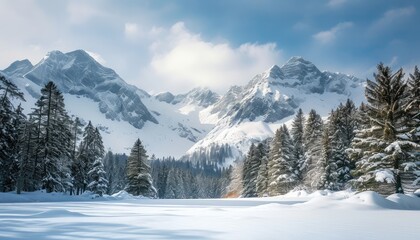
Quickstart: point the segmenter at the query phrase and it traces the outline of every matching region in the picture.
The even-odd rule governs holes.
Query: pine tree
[[[85,191],[90,182],[95,180],[93,178],[89,173],[92,169],[94,164],[97,160],[101,160],[103,157],[105,152],[101,136],[97,128],[94,128],[90,120],[88,124],[85,128],[83,135],[83,139],[79,147],[79,155],[75,163],[73,163],[73,168],[75,172],[74,178],[75,184],[77,187],[77,192],[81,191]]]
[[[48,82],[41,90],[41,96],[36,103],[36,107],[32,113],[32,121],[37,127],[35,134],[37,142],[35,152],[35,171],[39,171],[39,165],[41,168],[41,174],[37,173],[41,178],[42,186],[47,192],[58,191],[66,191],[71,184],[68,178],[70,176],[69,161],[71,150],[70,148],[71,144],[70,119],[65,109],[64,100],[62,93],[57,88],[53,82]]]
[[[416,66],[413,74],[410,75],[407,85],[408,85],[408,99],[404,107],[406,112],[408,116],[409,136],[412,141],[420,145],[420,72],[417,66]]]
[[[144,148],[139,138],[135,143],[131,151],[131,153],[128,159],[127,168],[127,181],[126,191],[134,195],[141,195],[147,197],[156,198],[156,191],[152,184],[151,169],[147,162],[148,157]]]
[[[279,128],[275,133],[275,135],[270,144],[269,156],[267,165],[268,175],[268,192],[269,196],[275,196],[280,194],[279,190],[278,179],[279,175],[280,177],[280,165],[279,161],[280,157],[280,150],[281,132]]]
[[[106,178],[103,164],[102,159],[104,155],[104,148],[102,138],[97,127],[93,132],[93,140],[90,146],[93,153],[92,156],[93,163],[89,166],[89,170],[87,174],[89,183],[88,186],[89,190],[101,196],[105,193],[108,187],[108,181]]]
[[[90,177],[91,181],[88,186],[89,190],[101,196],[107,192],[108,186],[108,181],[106,178],[106,173],[104,169],[104,166],[101,160],[102,159],[97,158],[94,162],[91,169],[88,173]]]
[[[388,195],[396,192],[399,193],[404,191],[401,181],[401,173],[408,170],[406,166],[414,166],[412,153],[413,147],[419,147],[409,139],[401,138],[404,134],[408,132],[406,112],[402,106],[403,106],[407,99],[407,95],[406,86],[402,80],[404,75],[401,68],[394,74],[389,67],[379,64],[378,67],[378,72],[374,75],[375,81],[368,80],[365,94],[368,102],[367,107],[367,114],[370,127],[364,130],[359,130],[352,143],[352,147],[349,151],[351,157],[356,163],[356,168],[354,172],[355,180],[355,184],[358,190],[374,190],[384,195]]]
[[[305,160],[304,139],[303,140],[305,117],[304,119],[303,113],[301,109],[299,109],[292,123],[291,133],[293,144],[294,150],[293,148],[294,157],[297,162],[298,178],[301,182],[303,175],[302,177],[302,173],[304,166]]]
[[[356,112],[353,102],[348,99],[345,105],[340,104],[338,108],[330,114],[328,123],[323,140],[323,157],[326,168],[325,187],[331,190],[340,190],[344,189],[349,181],[352,177],[351,175],[352,165],[349,157],[346,151],[350,146],[355,134],[356,122],[355,118]]]
[[[256,181],[256,189],[258,197],[264,197],[268,196],[268,173],[267,168],[268,160],[268,156],[264,156],[261,160],[261,164],[258,171],[258,175]]]
[[[247,157],[244,163],[243,178],[243,188],[242,197],[254,197],[258,196],[257,191],[257,187],[256,187],[259,168],[261,164],[261,161],[265,154],[264,144],[260,143],[256,146],[253,143],[251,146]]]
[[[298,183],[298,173],[299,173],[293,147],[293,144],[287,127],[284,125],[280,127],[279,160],[278,158],[279,170],[279,174],[277,180],[279,190],[278,190],[280,194],[285,194],[293,189]]]
[[[22,112],[20,106],[17,110],[12,103],[13,98],[24,102],[23,93],[19,91],[17,86],[3,76],[0,76],[0,149],[0,191],[10,191],[14,189],[16,185],[16,181],[18,164],[18,155],[19,150],[18,145],[19,139],[18,130],[22,121]]]
[[[412,75],[411,73],[407,83],[408,95],[404,105],[404,109],[407,114],[407,123],[408,127],[406,135],[410,141],[420,146],[420,72],[417,66],[416,66]],[[420,189],[420,151],[418,146],[416,151],[411,151],[410,154],[412,154],[411,159],[413,160],[403,163],[404,171],[401,172],[401,184],[404,191],[408,193],[413,192],[418,189]]]
[[[315,110],[312,109],[309,114],[305,125],[304,136],[306,153],[305,154],[305,162],[302,168],[304,186],[310,190],[314,190],[318,189],[321,184],[322,178],[324,172],[319,170],[323,168],[319,165],[322,165],[322,144],[323,122],[319,114],[317,114]]]

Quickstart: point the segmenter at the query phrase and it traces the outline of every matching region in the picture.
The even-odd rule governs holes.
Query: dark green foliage
[[[356,162],[356,168],[354,172],[355,180],[354,182],[358,190],[373,190],[385,195],[404,192],[403,185],[402,174],[412,170],[414,166],[415,168],[413,150],[418,147],[406,137],[410,129],[407,123],[407,112],[404,107],[410,98],[406,85],[403,81],[403,71],[401,69],[394,73],[389,68],[379,63],[377,73],[374,75],[375,81],[367,80],[366,95],[368,103],[366,106],[366,114],[369,119],[369,123],[364,123],[364,129],[359,129],[356,136],[353,141],[352,147],[349,151],[351,158]]]
[[[312,109],[309,114],[305,126],[304,134],[305,150],[305,163],[302,168],[303,183],[306,188],[310,190],[314,190],[319,189],[322,184],[324,172],[322,158],[322,138],[324,126],[323,122],[320,115],[316,113],[316,111]]]
[[[298,169],[297,175],[299,180],[302,180],[302,171],[304,168],[305,160],[304,139],[303,137],[304,133],[304,129],[305,119],[303,115],[303,113],[301,109],[299,109],[292,123],[291,133],[293,145],[293,151],[295,160],[296,158],[297,166],[297,171]]]
[[[151,169],[147,162],[148,162],[148,157],[140,139],[137,139],[132,149],[127,161],[127,182],[126,191],[136,196],[140,195],[145,197],[156,198],[156,190],[153,186],[151,174]]]

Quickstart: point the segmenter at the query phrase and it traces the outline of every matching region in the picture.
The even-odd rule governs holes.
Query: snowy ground
[[[0,239],[7,239],[356,239],[360,240],[365,239],[420,239],[420,198],[415,196],[395,195],[384,198],[372,192],[365,192],[357,195],[347,192],[327,194],[323,191],[308,195],[295,193],[280,197],[257,199],[174,200],[160,200],[136,199],[123,194],[116,196],[91,200],[88,195],[73,198],[59,194],[51,195],[36,193],[26,193],[19,197],[12,193],[0,194]],[[18,201],[22,203],[9,203]]]

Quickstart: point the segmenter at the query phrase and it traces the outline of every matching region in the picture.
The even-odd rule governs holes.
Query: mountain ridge
[[[321,114],[325,115],[341,101],[351,98],[357,102],[363,94],[359,92],[363,81],[353,76],[325,71],[321,71],[311,62],[301,57],[293,57],[280,67],[276,64],[256,75],[244,86],[232,86],[224,95],[219,95],[207,88],[199,88],[193,89],[184,94],[174,94],[167,92],[151,95],[139,88],[128,84],[112,69],[104,67],[82,49],[66,53],[51,51],[35,66],[27,60],[17,61],[2,71],[16,82],[33,98],[37,98],[40,87],[47,81],[53,79],[70,100],[69,104],[73,113],[89,120],[89,114],[96,112],[95,119],[103,130],[108,147],[117,146],[118,152],[131,145],[110,136],[117,135],[121,138],[142,138],[152,154],[159,156],[172,156],[193,160],[214,160],[221,164],[229,164],[235,159],[243,156],[250,144],[272,136],[277,127],[291,119],[299,107],[307,111],[315,104],[321,109]],[[89,111],[79,107],[80,104],[89,106]]]

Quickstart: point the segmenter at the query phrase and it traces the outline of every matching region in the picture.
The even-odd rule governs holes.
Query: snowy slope
[[[15,62],[2,73],[11,79],[23,90],[28,101],[22,105],[28,114],[39,96],[40,89],[47,81],[53,80],[64,93],[66,106],[71,115],[77,116],[86,122],[90,120],[101,129],[106,149],[127,153],[137,137],[145,143],[149,155],[182,157],[193,160],[207,160],[230,164],[234,159],[242,156],[248,149],[252,142],[260,141],[272,136],[274,132],[281,124],[290,122],[299,107],[307,114],[311,108],[315,108],[324,117],[340,103],[349,98],[359,104],[363,97],[363,81],[355,77],[338,73],[322,72],[312,63],[300,57],[293,57],[281,67],[275,65],[266,71],[256,75],[246,86],[233,86],[223,97],[205,88],[194,89],[184,94],[175,95],[167,92],[152,96],[137,87],[128,84],[114,71],[99,64],[82,49],[67,53],[53,51],[49,53],[38,63],[34,66],[27,60]]]
[[[283,123],[289,124],[297,109],[301,108],[307,114],[313,107],[322,116],[327,116],[331,110],[349,98],[359,105],[363,99],[364,81],[348,75],[338,73],[322,72],[312,63],[300,57],[294,57],[281,67],[275,65],[266,71],[255,76],[246,86],[240,87],[236,86],[231,88],[217,103],[200,112],[200,121],[216,124],[215,128],[210,131],[205,138],[201,140],[189,149],[185,158],[194,159],[206,158],[210,148],[214,153],[221,149],[226,149],[226,144],[232,152],[226,156],[226,164],[230,164],[233,159],[241,157],[249,148],[250,144],[273,136],[275,131]]]
[[[313,239],[334,240],[339,239],[380,240],[395,239],[413,240],[419,238],[418,227],[420,223],[419,213],[420,207],[420,198],[412,195],[395,194],[385,198],[373,192],[364,192],[354,195],[347,192],[330,193],[316,192],[316,193],[299,197],[293,195],[255,199],[236,199],[160,200],[131,198],[127,195],[92,200],[82,196],[66,196],[69,202],[65,202],[65,196],[39,196],[39,193],[25,193],[19,196],[13,193],[0,193],[0,199],[14,200],[13,203],[0,203],[0,239],[166,239]],[[26,203],[17,203],[16,196],[31,201]],[[44,202],[47,199],[55,202]],[[111,200],[116,198],[122,200]]]
[[[201,124],[198,118],[198,112],[204,108],[200,105],[205,105],[205,96],[211,92],[204,89],[196,89],[194,93],[186,94],[184,101],[180,101],[175,104],[169,104],[160,101],[142,90],[127,84],[112,70],[102,66],[80,49],[66,54],[56,51],[50,52],[39,63],[34,66],[27,60],[16,62],[0,73],[9,77],[23,91],[27,101],[22,104],[26,113],[30,112],[39,96],[41,87],[48,80],[53,80],[64,93],[66,108],[73,117],[77,116],[86,122],[92,121],[101,131],[106,149],[110,149],[115,152],[128,153],[137,138],[141,139],[150,155],[154,154],[158,157],[168,156],[181,157],[196,142],[204,137],[213,126]]]

